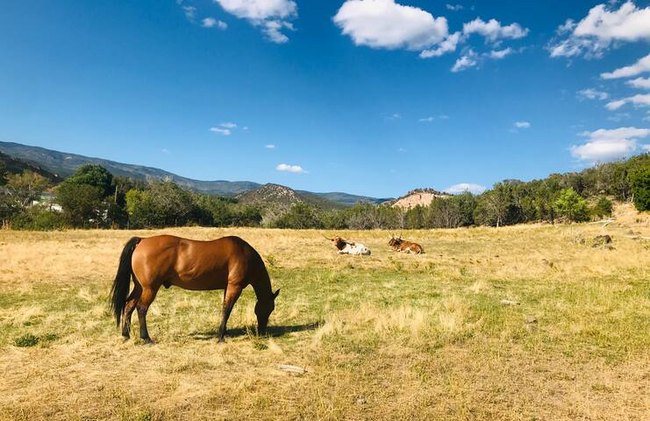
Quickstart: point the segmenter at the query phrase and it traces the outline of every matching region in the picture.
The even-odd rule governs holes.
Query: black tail
[[[137,245],[142,239],[134,236],[126,244],[122,252],[117,273],[112,287],[110,304],[115,316],[118,328],[120,325],[121,319],[126,303],[130,287],[130,282],[132,274],[132,262],[131,264],[132,255]]]

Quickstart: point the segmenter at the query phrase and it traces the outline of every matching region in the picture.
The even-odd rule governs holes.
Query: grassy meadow
[[[388,231],[339,232],[345,237],[364,243],[373,250],[370,257],[339,256],[318,231],[189,228],[145,231],[0,232],[0,419],[88,420],[93,419],[142,420],[218,419],[369,420],[491,419],[526,420],[648,420],[650,400],[650,242],[626,237],[631,229],[649,236],[648,218],[610,224],[544,225],[403,232],[406,238],[422,243],[427,253],[420,256],[396,254],[387,250]],[[255,337],[254,292],[248,287],[234,309],[225,345],[216,344],[216,335],[223,293],[162,289],[149,312],[148,323],[154,345],[145,345],[138,339],[123,341],[108,310],[107,297],[123,244],[132,236],[149,236],[164,232],[200,240],[238,234],[256,248],[267,262],[274,288],[282,288],[267,337]],[[613,249],[591,248],[591,238],[606,232],[614,237]],[[278,370],[280,363],[306,368],[304,375]],[[137,318],[134,314],[133,335],[137,337]]]

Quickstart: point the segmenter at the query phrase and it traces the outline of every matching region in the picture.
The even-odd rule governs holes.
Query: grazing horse
[[[140,336],[145,342],[150,343],[146,320],[147,311],[161,286],[168,288],[173,285],[190,290],[213,290],[224,289],[223,312],[221,324],[218,333],[218,341],[223,343],[227,322],[233,307],[245,287],[250,284],[254,289],[257,299],[255,311],[257,317],[259,334],[265,334],[269,317],[275,307],[274,302],[280,291],[272,292],[270,280],[264,262],[256,250],[241,238],[232,236],[210,241],[197,241],[166,235],[145,238],[134,237],[127,242],[122,252],[118,269],[112,288],[111,303],[118,327],[122,324],[122,336],[129,339],[132,312],[137,309],[140,328]],[[134,287],[129,295],[130,280],[133,280]]]
[[[388,243],[390,247],[391,247],[393,251],[404,252],[409,254],[411,253],[420,254],[424,253],[423,247],[419,244],[402,239],[401,236],[397,237],[392,236]]]

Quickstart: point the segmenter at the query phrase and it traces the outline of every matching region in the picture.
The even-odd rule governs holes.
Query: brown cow
[[[423,247],[419,244],[402,239],[401,235],[397,237],[392,236],[388,243],[394,252],[395,251],[407,253],[411,253],[420,254],[424,253]]]

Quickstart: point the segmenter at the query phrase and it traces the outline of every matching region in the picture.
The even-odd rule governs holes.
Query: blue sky
[[[320,0],[142,0],[95,2],[33,0],[26,2],[5,2],[0,17],[0,139],[161,168],[192,178],[273,182],[311,191],[340,191],[377,196],[397,196],[415,187],[459,190],[489,185],[506,178],[529,180],[643,152],[650,141],[650,2],[562,1],[464,1]]]

